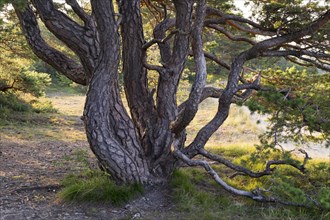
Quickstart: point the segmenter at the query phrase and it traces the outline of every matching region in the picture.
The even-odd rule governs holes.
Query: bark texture
[[[81,64],[78,63],[64,54],[48,45],[41,35],[35,15],[32,10],[30,6],[27,6],[25,10],[23,11],[16,9],[16,13],[18,17],[24,34],[29,45],[34,53],[41,59],[53,67],[58,71],[62,73],[70,79],[75,82],[82,85],[87,85],[87,82],[85,72]]]
[[[119,93],[118,80],[118,70],[120,50],[119,49],[119,36],[117,28],[113,5],[110,1],[95,1],[92,1],[93,10],[98,12],[95,15],[97,25],[100,35],[100,42],[102,47],[94,73],[89,86],[85,108],[84,117],[88,139],[92,149],[102,164],[112,175],[118,182],[132,183],[137,182],[144,183],[148,181],[149,171],[147,165],[135,128],[124,107]]]
[[[233,102],[244,100],[252,94],[252,90],[260,89],[260,75],[252,82],[248,82],[241,74],[246,61],[261,57],[278,56],[293,57],[325,68],[330,55],[297,45],[300,41],[304,41],[306,37],[316,33],[330,21],[330,11],[325,12],[323,16],[298,31],[286,32],[265,27],[247,19],[207,7],[207,0],[173,0],[170,4],[173,16],[168,16],[167,7],[163,5],[161,14],[165,16],[153,29],[153,39],[146,43],[140,0],[117,0],[118,12],[110,0],[91,0],[92,14],[85,13],[76,0],[65,0],[79,19],[74,19],[58,9],[52,0],[31,0],[25,9],[15,9],[25,36],[31,48],[36,55],[75,82],[89,87],[84,111],[84,119],[87,137],[91,148],[102,165],[118,183],[132,183],[137,182],[145,184],[166,180],[177,166],[183,163],[193,166],[201,166],[225,189],[235,194],[246,196],[259,201],[277,202],[273,199],[266,198],[259,192],[249,192],[237,189],[225,183],[206,161],[193,159],[197,155],[221,163],[238,172],[255,177],[271,174],[273,170],[271,166],[287,164],[283,161],[270,161],[263,172],[254,172],[236,165],[225,159],[207,152],[204,147],[211,136],[224,122],[228,116],[230,107]],[[230,64],[213,54],[205,52],[203,34],[205,26],[237,42],[247,42],[251,47],[233,58]],[[190,144],[186,145],[186,129],[197,113],[199,104],[208,97],[218,98],[218,111],[211,121],[202,128]],[[229,70],[227,85],[222,88],[205,87],[207,74],[206,57]],[[188,98],[180,106],[177,102],[177,93],[182,73],[186,66],[188,55],[192,55],[194,62],[194,81]],[[79,59],[80,64],[48,45],[41,35],[36,18],[36,13],[50,31],[74,52]],[[158,47],[160,60],[158,65],[152,65],[147,62],[147,50],[154,45]],[[151,69],[158,72],[157,89],[149,91],[148,86],[148,73]],[[268,37],[263,40],[252,39],[231,33],[233,28],[243,33],[256,34]],[[120,74],[123,74],[123,83],[129,110],[124,107],[118,80]],[[303,172],[303,166],[288,164]]]

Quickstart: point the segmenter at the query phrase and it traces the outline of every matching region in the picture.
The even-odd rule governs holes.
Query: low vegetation
[[[202,170],[194,168],[187,168],[175,172],[171,183],[174,193],[174,198],[178,205],[180,211],[184,212],[188,219],[307,219],[327,219],[330,213],[329,210],[310,209],[293,207],[286,207],[281,205],[267,204],[263,204],[239,197],[235,197],[230,194],[219,187],[215,188],[215,184],[213,182]],[[241,187],[245,187],[246,181],[235,181],[234,182]]]
[[[94,202],[99,202],[110,201],[112,204],[117,205],[123,204],[127,202],[131,199],[139,195],[143,192],[143,188],[140,184],[126,185],[122,185],[120,186],[111,181],[108,174],[99,170],[86,170],[85,172],[78,174],[71,174],[66,177],[62,182],[63,188],[59,193],[59,197],[65,201]]]
[[[240,219],[327,219],[330,215],[330,181],[328,177],[330,170],[330,165],[327,160],[309,160],[306,166],[307,172],[301,173],[287,166],[279,167],[272,176],[253,179],[245,176],[237,175],[223,165],[213,164],[213,168],[221,174],[223,179],[235,187],[247,190],[258,188],[272,191],[277,196],[282,199],[316,205],[317,208],[310,209],[301,207],[288,207],[276,204],[269,204],[259,203],[240,197],[235,197],[218,186],[203,170],[196,168],[182,168],[174,172],[169,185],[172,192],[173,201],[176,205],[178,212],[182,213],[189,219],[227,219],[231,218]],[[46,111],[21,111],[21,116],[10,114],[11,120],[6,126],[6,130],[23,130],[20,134],[15,134],[15,138],[29,139],[40,138],[56,140],[85,140],[82,129],[73,129],[81,114],[84,97],[70,88],[67,93],[57,94],[51,89],[47,99],[41,98],[53,108],[49,101],[53,102],[58,112]],[[87,159],[89,156],[87,150],[74,151],[63,160],[75,160],[77,167],[74,172],[68,174],[61,182],[61,190],[57,195],[62,201],[91,202],[108,202],[114,205],[121,205],[142,194],[144,189],[138,184],[118,186],[110,180],[109,175],[95,167],[91,167]],[[255,171],[263,170],[266,159],[280,157],[282,152],[278,150],[270,151],[267,157],[258,158],[258,150],[254,145],[258,142],[257,135],[263,131],[254,122],[245,109],[234,105],[227,123],[213,138],[206,149],[230,159],[233,163],[245,166]],[[197,117],[188,129],[190,136],[194,136],[197,130],[211,117],[216,108],[216,102],[211,99],[203,103]],[[247,139],[240,139],[240,135],[243,131]],[[294,157],[293,159],[302,161],[302,158]],[[7,134],[2,128],[2,134]],[[66,166],[64,164],[58,164],[58,166]],[[42,122],[33,119],[44,120]]]
[[[253,179],[249,177],[239,175],[235,176],[230,170],[221,165],[213,164],[213,168],[218,171],[227,182],[235,187],[247,190],[251,190],[257,188],[271,192],[280,199],[294,201],[298,203],[305,202],[318,208],[290,207],[281,205],[267,204],[262,204],[240,197],[233,196],[220,187],[202,170],[198,168],[183,168],[175,172],[171,181],[171,187],[173,188],[174,196],[180,210],[185,211],[189,219],[325,219],[329,218],[330,212],[330,190],[329,186],[330,182],[328,175],[330,171],[330,164],[325,160],[313,160],[308,163],[306,173],[301,173],[287,166],[282,167],[276,170],[272,176],[268,176]],[[215,147],[210,150],[215,151],[229,158],[237,164],[242,164],[245,159],[254,153],[256,149],[252,147],[246,148],[242,148],[236,147],[231,149],[227,148]],[[257,162],[249,167],[253,170],[261,170],[264,164]]]
[[[278,204],[259,203],[240,197],[234,196],[217,185],[212,178],[200,168],[185,167],[175,171],[170,181],[169,185],[174,203],[176,204],[177,211],[184,215],[186,219],[310,219],[327,219],[330,214],[330,193],[328,173],[330,172],[330,165],[327,160],[317,159],[319,160],[311,160],[306,166],[307,172],[301,173],[287,166],[280,167],[274,173],[274,175],[251,179],[250,177],[235,175],[223,165],[213,164],[213,168],[219,172],[225,180],[235,187],[247,190],[251,190],[257,187],[261,190],[268,190],[280,199],[293,201],[299,203],[303,201],[314,208],[302,207],[290,207]],[[115,205],[122,204],[143,193],[143,188],[139,185],[123,186],[117,186],[109,179],[109,175],[97,169],[91,169],[88,160],[86,151],[75,151],[67,160],[76,160],[82,169],[78,170],[73,174],[69,174],[62,182],[63,188],[57,195],[65,201],[78,201],[109,202]],[[243,146],[231,145],[224,147],[211,147],[207,150],[225,156],[237,164],[246,165],[246,159],[257,152],[256,148],[252,146]],[[252,164],[248,164],[252,170],[261,170],[264,165],[261,161]],[[276,153],[273,153],[272,157],[276,157]],[[303,160],[297,157],[296,160]]]

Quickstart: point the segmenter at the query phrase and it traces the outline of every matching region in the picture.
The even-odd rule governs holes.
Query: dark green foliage
[[[0,0],[0,11],[4,9],[3,8],[7,5],[5,4],[14,4],[21,8],[22,8],[29,2],[26,0]]]
[[[267,69],[262,72],[263,76],[262,83],[264,89],[260,91],[246,103],[250,110],[254,112],[265,113],[270,115],[270,122],[271,124],[269,132],[263,138],[264,145],[272,136],[273,145],[286,141],[303,142],[307,140],[318,141],[325,141],[329,143],[330,125],[330,73],[325,73],[309,72],[306,70],[299,70],[294,67],[283,69]]]
[[[2,91],[2,92],[6,92],[10,90],[15,91],[21,91],[25,93],[29,93],[35,97],[39,97],[43,95],[44,95],[45,88],[51,84],[51,80],[48,74],[44,73],[40,73],[33,71],[28,71],[22,70],[21,72],[9,74],[3,73],[0,77],[0,88],[6,87],[7,86],[11,87],[12,85],[12,88],[10,88],[6,91]]]
[[[316,19],[319,15],[325,11],[325,9],[329,9],[329,5],[325,4],[323,5],[317,0],[308,1],[296,0],[284,0],[262,1],[250,0],[249,3],[252,4],[252,14],[262,25],[271,29],[279,29],[286,32],[292,32],[296,31],[300,29],[305,25]],[[325,36],[319,36],[316,38],[323,37]]]
[[[27,44],[16,23],[16,18],[13,17],[12,12],[10,10],[5,14],[6,18],[6,22],[1,25],[0,39],[1,43],[0,54],[0,114],[2,118],[4,118],[16,111],[23,112],[52,112],[56,111],[49,102],[36,99],[44,95],[46,87],[51,84],[51,79],[47,73],[34,71],[31,67],[34,57],[28,49]]]
[[[3,119],[8,119],[15,115],[18,112],[25,112],[46,113],[54,113],[58,111],[53,107],[53,106],[51,102],[43,100],[39,100],[32,97],[27,97],[23,95],[20,93],[8,92],[6,93],[0,92],[0,118]]]
[[[330,208],[330,191],[329,187],[323,187],[323,189],[322,187],[318,196],[320,198],[318,198],[320,202],[320,205],[324,207],[324,208],[329,210]]]
[[[29,110],[30,109],[30,105],[23,100],[19,98],[13,93],[9,93],[3,94],[5,93],[0,92],[0,111],[2,114],[6,114],[7,111],[8,115],[11,111],[15,111],[24,112]]]

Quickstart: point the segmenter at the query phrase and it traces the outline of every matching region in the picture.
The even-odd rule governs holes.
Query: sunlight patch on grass
[[[7,139],[14,141],[18,139],[25,140],[37,140],[39,141],[46,140],[70,142],[79,141],[86,141],[86,136],[82,125],[80,129],[65,125],[58,127],[60,126],[44,125],[38,125],[38,126],[31,124],[23,124],[21,125],[8,125],[4,127],[0,127],[1,135]]]
[[[217,146],[213,146],[207,145],[206,150],[208,150],[215,154],[219,154],[228,157],[240,157],[244,155],[253,153],[256,149],[253,143],[245,142],[247,143],[228,143]]]
[[[258,144],[259,142],[258,135],[262,133],[262,129],[258,126],[254,120],[250,115],[248,110],[244,107],[232,105],[229,116],[223,126],[217,131],[213,135],[208,141],[207,146],[217,145],[231,143],[245,143]],[[200,104],[199,109],[194,119],[187,128],[187,144],[189,144],[194,138],[197,135],[198,131],[212,119],[216,113],[218,104],[216,99],[207,99]]]
[[[52,94],[52,95],[48,97],[48,98],[59,111],[60,112],[63,114],[70,116],[76,116],[80,117],[83,113],[83,110],[85,101],[85,97],[86,96],[77,94],[78,95],[73,95],[65,96],[65,99],[62,95],[58,95]]]

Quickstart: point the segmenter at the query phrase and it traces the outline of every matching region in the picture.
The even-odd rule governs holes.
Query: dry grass
[[[216,131],[207,144],[208,147],[214,146],[225,145],[236,145],[240,144],[244,146],[248,145],[250,146],[259,143],[258,136],[263,130],[258,126],[245,107],[233,105],[230,111],[230,114],[222,127],[217,131]],[[216,99],[208,99],[201,103],[198,113],[195,118],[187,128],[188,135],[187,140],[189,144],[197,134],[200,129],[213,118],[216,113],[218,105]]]
[[[52,93],[54,94],[50,94],[48,98],[59,111],[60,112],[65,115],[70,116],[81,116],[83,113],[84,104],[85,100],[85,96],[83,95],[68,95],[61,93]]]
[[[51,101],[53,105],[58,111],[58,113],[37,114],[33,113],[17,113],[10,117],[12,118],[1,126],[0,127],[0,131],[1,137],[11,141],[22,140],[46,140],[71,142],[80,141],[86,141],[86,136],[84,130],[82,121],[80,120],[80,116],[82,115],[85,96],[81,95],[67,95],[60,93],[52,94],[48,97],[42,99],[45,101]]]

